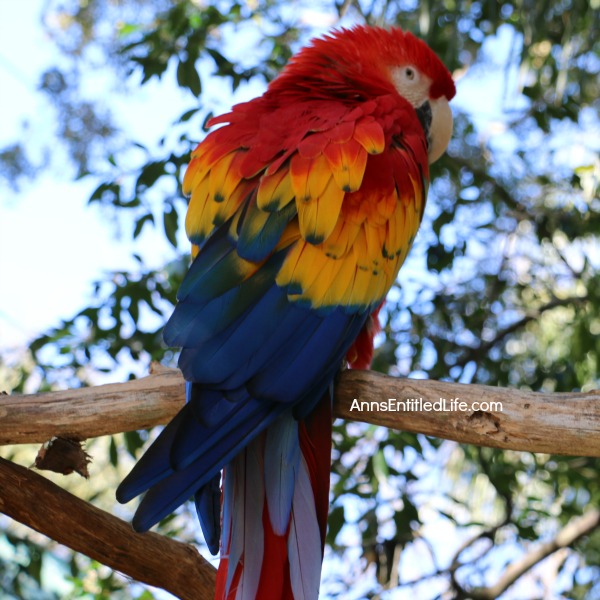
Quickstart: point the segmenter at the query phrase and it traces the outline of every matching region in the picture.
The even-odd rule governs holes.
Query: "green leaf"
[[[175,208],[171,205],[165,210],[163,218],[164,228],[165,233],[168,240],[173,247],[177,248],[177,240],[176,236],[178,228],[178,214]]]
[[[138,450],[143,446],[144,442],[139,432],[135,431],[127,432],[123,433],[126,448],[128,452],[132,457],[136,458]]]
[[[117,205],[120,201],[121,186],[113,182],[103,182],[96,188],[88,200],[88,204],[95,202],[101,202],[103,203],[107,202]]]
[[[146,223],[150,223],[154,224],[154,217],[152,213],[148,213],[136,220],[135,226],[133,232],[133,239],[137,239]]]
[[[189,121],[194,115],[198,113],[200,109],[198,108],[194,108],[183,113],[177,121],[177,123],[183,123]]]
[[[177,69],[177,82],[180,87],[189,89],[194,96],[198,97],[201,93],[201,80],[195,65],[195,60],[191,57],[188,56],[185,60],[180,60]]]
[[[135,33],[140,30],[140,25],[132,23],[127,23],[121,25],[118,29],[118,35],[123,38]]]
[[[327,522],[328,524],[328,529],[327,536],[330,541],[330,543],[334,543],[337,536],[345,523],[345,514],[343,505],[339,505],[330,510]]]
[[[118,454],[117,447],[114,436],[110,436],[109,451],[109,459],[111,464],[116,467],[118,463]]]
[[[145,165],[142,169],[136,181],[136,194],[154,185],[158,179],[166,173],[165,168],[165,161],[153,161]]]
[[[380,448],[372,458],[373,466],[373,471],[375,476],[381,485],[385,481],[389,478],[389,472],[384,455],[383,450]]]

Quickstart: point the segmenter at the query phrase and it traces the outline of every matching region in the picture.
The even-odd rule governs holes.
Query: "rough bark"
[[[524,451],[600,457],[600,391],[550,394],[478,385],[468,385],[428,380],[399,379],[367,371],[345,371],[340,375],[335,394],[334,414],[340,417],[477,445]],[[0,444],[43,442],[55,436],[81,440],[102,435],[146,428],[168,422],[184,404],[184,384],[179,371],[161,368],[157,373],[141,379],[124,383],[40,394],[0,396]],[[458,402],[464,402],[465,410],[426,410],[426,402],[439,403],[441,398],[446,400],[446,408],[457,407]],[[412,410],[402,410],[402,406],[388,402],[390,398],[405,402],[412,399]],[[501,403],[503,410],[490,410],[489,403]],[[401,410],[382,410],[390,406]],[[486,401],[487,406],[473,406]]]
[[[182,600],[208,600],[213,598],[215,581],[215,568],[203,558],[194,547],[151,532],[142,534],[135,533],[129,524],[76,497],[33,471],[0,458],[0,511],[35,530],[138,581],[167,590]]]

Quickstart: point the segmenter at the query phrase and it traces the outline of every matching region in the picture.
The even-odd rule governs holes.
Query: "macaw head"
[[[342,29],[317,39],[294,56],[278,78],[271,83],[269,89],[305,97],[334,98],[351,103],[364,101],[377,96],[396,92],[413,105],[424,128],[428,143],[428,156],[430,164],[438,159],[446,149],[452,133],[453,123],[449,102],[457,92],[450,73],[434,52],[421,40],[410,33],[397,28],[384,29],[379,27],[357,26],[350,29]]]

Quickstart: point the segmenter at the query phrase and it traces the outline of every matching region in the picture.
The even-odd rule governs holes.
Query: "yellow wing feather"
[[[296,198],[300,230],[304,238],[311,243],[316,244],[321,242],[329,237],[333,231],[339,219],[342,204],[345,194],[337,185],[333,179],[330,179],[322,193],[319,197],[305,199],[300,201]]]
[[[297,204],[310,199],[316,199],[321,197],[331,178],[332,174],[327,161],[322,154],[314,158],[304,158],[298,154],[291,158],[290,170],[291,181]]]
[[[323,248],[327,256],[334,258],[340,258],[347,253],[354,242],[360,230],[360,225],[348,219],[342,214],[337,222],[334,230],[331,234],[323,243]]]
[[[287,167],[283,167],[271,175],[265,174],[261,177],[257,193],[257,206],[262,210],[271,212],[279,210],[291,202],[294,198],[294,191],[290,172]]]
[[[376,184],[372,168],[368,185],[362,187],[370,155],[380,154],[386,148],[383,127],[373,117],[363,117],[356,122],[342,123],[329,132],[317,132],[306,137],[303,151],[296,152],[269,171],[266,165],[258,174],[242,176],[241,162],[250,156],[244,148],[233,149],[208,144],[194,153],[184,179],[184,191],[191,196],[186,222],[186,230],[193,243],[192,252],[195,257],[203,242],[216,227],[233,217],[229,231],[230,239],[238,240],[239,219],[254,220],[243,225],[260,234],[272,213],[282,210],[295,200],[297,215],[288,223],[274,249],[290,248],[276,278],[277,285],[288,289],[289,300],[309,303],[316,309],[342,305],[347,307],[374,305],[380,301],[390,288],[414,238],[422,216],[425,194],[422,177],[415,171],[406,173],[400,184],[390,185],[385,189]],[[237,258],[235,265],[244,278],[251,276],[263,263]],[[249,201],[255,202],[251,218],[243,207]],[[411,159],[405,154],[398,158],[400,165],[408,164]],[[399,148],[389,152],[405,152]]]
[[[360,188],[363,178],[367,162],[368,155],[364,148],[354,139],[350,139],[347,143],[331,143],[324,149],[324,154],[330,164],[331,170],[338,186],[346,192],[352,192],[356,191]]]
[[[200,244],[209,234],[213,229],[212,221],[204,218],[206,205],[209,200],[207,177],[200,184],[193,188],[189,205],[186,217],[186,233],[188,237],[192,242]]]

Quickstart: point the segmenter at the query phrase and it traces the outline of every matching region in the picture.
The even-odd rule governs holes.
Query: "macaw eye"
[[[405,75],[407,79],[412,81],[413,80],[415,79],[415,71],[413,68],[409,67],[408,66],[405,70]]]

